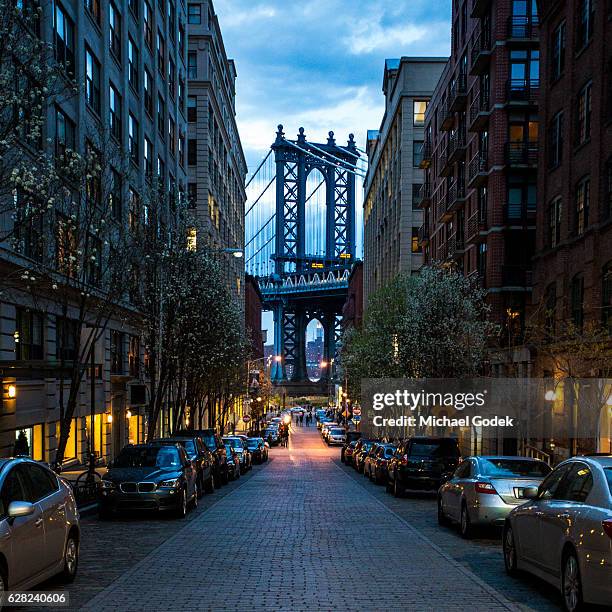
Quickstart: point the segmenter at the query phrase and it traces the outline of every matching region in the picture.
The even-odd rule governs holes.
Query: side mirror
[[[522,498],[525,499],[533,499],[537,497],[539,488],[534,486],[524,487],[522,494]]]
[[[8,511],[8,517],[13,518],[24,517],[33,514],[35,509],[33,504],[25,501],[14,501],[9,504]]]

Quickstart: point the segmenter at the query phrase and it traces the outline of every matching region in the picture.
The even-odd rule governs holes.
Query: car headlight
[[[106,480],[102,479],[100,483],[100,485],[101,489],[108,490],[114,489],[116,486],[114,482],[109,480]]]
[[[178,478],[173,479],[164,480],[158,484],[158,488],[178,488],[180,485],[180,479]]]

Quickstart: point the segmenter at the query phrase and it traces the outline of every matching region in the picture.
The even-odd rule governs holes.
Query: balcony
[[[418,231],[418,235],[419,241],[421,245],[424,245],[428,243],[430,238],[429,233],[429,231],[426,225],[421,225]]]
[[[539,94],[539,79],[509,79],[507,82],[507,105],[514,105],[516,104],[521,106],[528,105],[537,105]]]
[[[449,89],[448,102],[448,107],[451,112],[455,112],[465,108],[467,99],[467,75],[463,73],[459,73],[456,78],[452,81]]]
[[[486,229],[486,211],[477,210],[467,219],[466,226],[466,242],[477,242],[480,240],[481,232]]]
[[[472,0],[472,6],[470,16],[473,18],[479,18],[484,16],[488,10],[491,4],[491,0]]]
[[[502,268],[502,282],[504,287],[511,287],[524,288],[532,286],[532,271],[527,269],[523,266],[515,265],[504,265]]]
[[[451,129],[454,125],[454,114],[449,108],[447,103],[444,103],[440,109],[440,129],[447,131]]]
[[[463,238],[460,234],[454,233],[448,239],[446,244],[447,250],[447,259],[456,259],[463,255],[465,248]]]
[[[430,167],[432,158],[432,146],[430,141],[425,141],[422,146],[421,151],[421,160],[419,166],[422,169],[426,169]]]
[[[431,184],[428,182],[424,182],[421,186],[419,193],[420,199],[420,207],[425,207],[431,203]]]
[[[522,167],[536,167],[538,160],[538,141],[527,141],[525,142],[510,142],[506,143],[505,157],[507,165]]]
[[[447,153],[447,163],[451,164],[460,159],[465,158],[466,146],[466,136],[465,129],[461,129],[452,134],[451,135],[448,142]]]
[[[452,165],[449,160],[448,149],[448,145],[447,148],[440,154],[438,175],[442,177],[446,177],[451,175],[453,170]]]
[[[471,63],[470,74],[474,75],[478,75],[484,72],[490,63],[491,51],[491,36],[489,30],[481,30],[473,39],[471,45]]]
[[[479,131],[487,125],[490,114],[490,100],[488,91],[481,91],[476,94],[470,107],[469,118],[469,131]]]
[[[471,282],[473,286],[485,288],[485,279],[484,272],[480,270],[474,270],[468,274],[466,278]]]
[[[468,171],[468,187],[473,187],[481,185],[486,181],[488,174],[488,158],[486,154],[478,152],[470,161]]]
[[[447,211],[452,212],[458,208],[464,203],[466,198],[466,194],[465,185],[463,181],[456,181],[451,184],[448,190],[447,201]]]
[[[507,43],[517,42],[523,44],[530,41],[538,43],[539,39],[539,24],[537,18],[515,16],[511,16],[508,20],[507,33],[508,40]]]

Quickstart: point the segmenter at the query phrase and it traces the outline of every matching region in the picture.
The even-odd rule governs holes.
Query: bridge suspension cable
[[[245,189],[249,187],[249,186],[253,180],[257,175],[270,156],[272,152],[271,148],[263,159],[253,174],[248,181],[245,186]]]
[[[338,164],[334,162],[319,156],[308,150],[301,147],[294,142],[289,140],[285,140],[289,145],[305,153],[314,158],[324,162],[328,164],[346,171],[362,178],[365,178],[365,174],[362,173],[350,168],[345,165]]]

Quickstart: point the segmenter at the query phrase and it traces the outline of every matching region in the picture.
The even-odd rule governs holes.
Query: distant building
[[[385,113],[379,129],[367,131],[367,150],[369,167],[364,187],[364,259],[363,280],[364,306],[370,294],[386,284],[399,273],[412,273],[421,267],[423,258],[419,247],[418,230],[422,223],[422,211],[417,208],[424,173],[420,167],[426,107],[446,63],[446,58],[403,57],[399,59],[386,59],[382,86],[385,97]]]
[[[236,74],[235,62],[227,57],[219,23],[212,0],[188,2],[188,42],[187,65],[188,88],[187,103],[188,134],[187,147],[188,196],[204,233],[196,240],[217,249],[244,248],[245,177],[247,169],[235,118]],[[223,254],[228,286],[243,303],[244,297],[244,259]]]
[[[351,327],[360,328],[363,320],[363,262],[359,261],[354,264],[349,277],[348,286],[348,294],[347,299],[343,308],[342,317],[342,324],[344,329]]]
[[[260,359],[264,357],[264,343],[262,329],[262,298],[257,279],[248,274],[245,277],[245,325],[251,347],[251,360]]]

